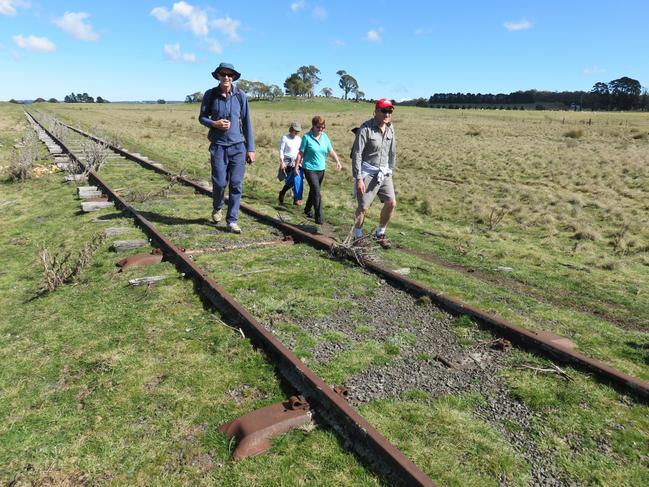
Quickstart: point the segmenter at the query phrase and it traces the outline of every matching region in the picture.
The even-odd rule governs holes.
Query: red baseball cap
[[[392,100],[386,98],[382,98],[376,101],[375,107],[379,109],[386,108],[394,109],[393,105]]]

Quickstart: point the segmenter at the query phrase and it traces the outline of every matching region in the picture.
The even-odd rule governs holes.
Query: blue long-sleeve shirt
[[[248,100],[244,92],[233,86],[230,95],[225,98],[221,95],[220,86],[206,91],[203,97],[198,119],[201,124],[209,128],[208,139],[218,145],[228,146],[244,142],[248,153],[255,151],[254,137],[249,109]],[[230,121],[230,128],[224,131],[212,127],[212,120],[226,119]]]

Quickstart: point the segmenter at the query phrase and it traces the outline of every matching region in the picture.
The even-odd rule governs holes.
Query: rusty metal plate
[[[218,430],[227,436],[236,438],[237,444],[232,456],[236,460],[261,454],[265,452],[272,446],[271,439],[286,433],[291,430],[305,425],[311,422],[311,413],[307,402],[299,396],[292,396],[289,400],[274,404],[251,412],[221,426]]]

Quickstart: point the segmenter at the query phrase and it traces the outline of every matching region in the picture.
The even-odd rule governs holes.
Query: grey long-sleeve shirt
[[[363,161],[378,168],[393,170],[396,166],[396,136],[392,124],[387,125],[385,132],[381,132],[374,118],[363,123],[357,132],[352,151],[352,166],[353,176],[356,180],[361,178],[361,167]]]

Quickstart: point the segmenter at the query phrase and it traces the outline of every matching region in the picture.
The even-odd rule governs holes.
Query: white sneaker
[[[222,220],[222,209],[221,209],[214,211],[212,214],[212,218],[213,222],[218,223]]]
[[[227,228],[229,232],[237,234],[241,234],[241,229],[236,222],[232,222],[234,223],[228,223]]]

